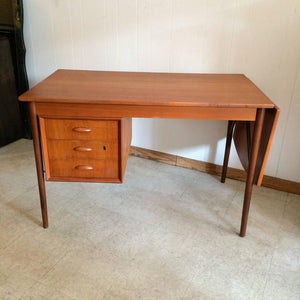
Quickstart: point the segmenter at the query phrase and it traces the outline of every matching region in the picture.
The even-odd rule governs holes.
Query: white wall
[[[24,0],[25,21],[24,30],[27,52],[27,69],[31,87],[58,68],[109,70],[217,73],[244,73],[281,108],[281,115],[266,170],[266,174],[290,180],[300,181],[300,121],[300,0],[292,0],[142,0]],[[191,158],[222,164],[226,129],[226,122],[221,121],[141,119],[135,119],[133,123],[133,145],[180,155]],[[231,151],[230,166],[241,167],[235,152]]]

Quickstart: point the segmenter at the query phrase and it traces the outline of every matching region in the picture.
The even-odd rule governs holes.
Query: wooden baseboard
[[[161,152],[138,147],[132,146],[131,145],[130,154],[139,157],[149,159],[176,166],[197,170],[203,172],[214,175],[221,175],[222,170],[222,166],[211,163],[195,160]],[[296,194],[300,194],[300,183],[287,180],[265,175],[262,182],[262,186],[282,191]],[[227,174],[227,178],[236,179],[236,180],[245,181],[246,179],[246,172],[242,170],[234,168],[228,167]]]

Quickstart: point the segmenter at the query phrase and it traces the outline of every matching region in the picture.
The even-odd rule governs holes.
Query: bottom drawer
[[[118,160],[106,159],[104,160],[79,160],[75,161],[71,160],[50,160],[50,178],[46,179],[54,179],[62,178],[66,179],[71,178],[90,178],[99,179],[103,178],[108,179],[118,179],[119,175]]]

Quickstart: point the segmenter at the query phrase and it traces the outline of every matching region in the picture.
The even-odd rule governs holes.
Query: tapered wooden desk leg
[[[246,233],[249,209],[250,205],[252,190],[254,177],[258,154],[260,143],[262,131],[265,112],[265,109],[257,109],[256,119],[255,124],[253,136],[252,143],[250,158],[248,169],[244,198],[242,217],[241,223],[240,234],[241,237],[244,237]]]
[[[48,220],[47,207],[46,194],[44,176],[43,172],[42,155],[39,131],[37,119],[35,104],[34,102],[30,102],[29,105],[30,116],[32,131],[33,140],[36,166],[38,181],[40,200],[41,208],[43,223],[43,227],[46,228],[48,227]]]
[[[235,121],[228,121],[227,135],[226,142],[225,152],[221,178],[221,182],[224,183],[226,178],[228,164],[230,152],[231,145],[233,133],[234,125],[235,125]]]

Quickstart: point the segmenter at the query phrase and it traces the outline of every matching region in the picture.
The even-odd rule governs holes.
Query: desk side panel
[[[279,107],[274,107],[276,108],[266,110],[261,140],[261,143],[258,155],[257,163],[255,172],[254,181],[259,187],[262,182],[263,176],[267,161],[272,142],[280,112]],[[235,146],[242,165],[247,172],[248,169],[249,162],[248,155],[247,132],[246,122],[242,121],[238,121],[236,125],[233,139],[234,139]],[[250,122],[250,132],[252,138],[254,127],[254,122]]]
[[[121,147],[120,154],[121,152],[121,165],[120,163],[121,175],[120,173],[121,182],[123,182],[128,159],[128,155],[129,155],[132,137],[132,118],[122,118],[121,123],[121,139],[120,143]]]

